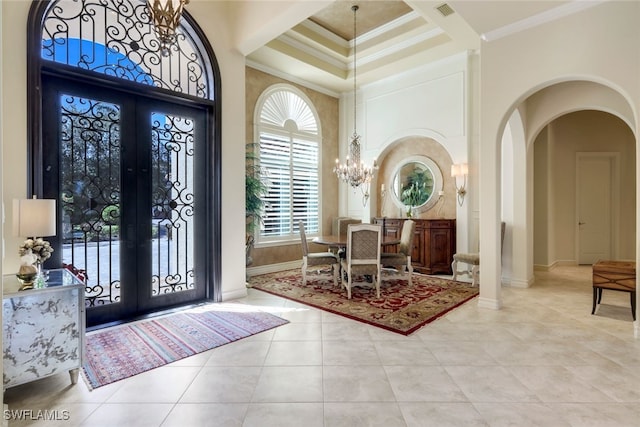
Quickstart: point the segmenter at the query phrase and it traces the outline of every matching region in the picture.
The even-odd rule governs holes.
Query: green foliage
[[[415,169],[411,174],[407,176],[407,183],[403,187],[401,194],[402,203],[408,206],[420,206],[428,200],[433,190],[433,178],[429,170],[425,170]]]
[[[245,156],[245,177],[246,231],[247,235],[252,235],[262,219],[265,203],[263,198],[267,192],[268,188],[263,171],[260,165],[257,150],[259,143],[250,143],[246,145]]]

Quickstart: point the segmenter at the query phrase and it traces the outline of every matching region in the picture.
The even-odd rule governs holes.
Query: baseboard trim
[[[533,278],[531,278],[527,280],[515,279],[511,279],[510,284],[511,287],[518,288],[527,288],[531,287],[534,283],[535,282],[535,278],[531,277]]]
[[[246,287],[239,289],[228,292],[223,292],[221,296],[221,301],[227,301],[246,297],[248,295]]]
[[[297,261],[292,261],[281,263],[265,265],[247,268],[247,275],[248,277],[265,274],[288,270],[293,269],[301,268],[301,260],[295,260]]]
[[[494,299],[488,298],[479,297],[478,303],[478,307],[481,308],[496,310],[500,310],[502,307],[502,301]]]
[[[547,272],[551,271],[557,267],[566,266],[578,266],[578,265],[577,261],[573,260],[559,260],[561,261],[556,261],[549,265],[546,265],[534,264],[534,270],[539,271],[547,271]]]

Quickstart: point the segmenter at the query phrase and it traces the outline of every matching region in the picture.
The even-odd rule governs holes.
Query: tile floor
[[[290,320],[290,324],[89,392],[83,382],[71,387],[65,374],[7,390],[4,398],[10,409],[53,410],[68,420],[47,423],[10,421],[9,425],[120,426],[278,426],[349,426],[545,426],[640,426],[640,340],[635,340],[627,293],[606,291],[596,316],[590,315],[592,290],[589,267],[566,267],[550,273],[537,271],[535,285],[528,289],[503,288],[504,310],[479,309],[475,299],[407,337],[332,315],[253,290],[240,303],[261,307]]]

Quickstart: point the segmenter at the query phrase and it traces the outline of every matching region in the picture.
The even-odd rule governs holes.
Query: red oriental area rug
[[[288,321],[272,314],[245,307],[240,304],[207,304],[200,307],[162,317],[114,327],[86,334],[86,355],[82,373],[90,389],[96,388],[152,369],[183,358],[286,324]]]
[[[437,277],[414,274],[412,281],[414,286],[409,287],[407,281],[400,276],[388,276],[383,273],[381,285],[381,299],[376,298],[374,286],[358,286],[352,289],[352,300],[347,299],[346,289],[341,286],[335,287],[331,277],[327,275],[308,275],[308,282],[306,286],[302,286],[301,270],[289,270],[251,277],[249,281],[250,287],[356,320],[404,335],[408,335],[451,310],[478,295],[479,291],[477,287],[472,287],[467,283],[449,280]]]

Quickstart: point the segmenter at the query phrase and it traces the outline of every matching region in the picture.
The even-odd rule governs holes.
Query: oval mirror
[[[439,194],[443,187],[443,181],[442,174],[439,168],[433,160],[425,156],[414,156],[405,159],[397,166],[392,175],[391,190],[392,198],[397,206],[404,210],[409,206],[413,206],[415,214],[429,209],[435,205],[439,198]]]

